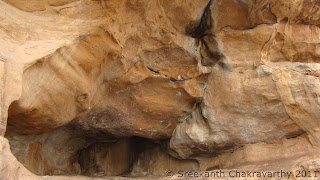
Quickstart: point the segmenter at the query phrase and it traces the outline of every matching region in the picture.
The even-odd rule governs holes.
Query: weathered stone
[[[179,171],[187,171],[185,172],[192,171],[198,171],[199,169],[199,165],[197,161],[195,160],[186,160],[176,159],[170,156],[164,152],[158,147],[154,147],[156,148],[149,149],[143,152],[139,155],[138,159],[133,166],[132,172],[131,172],[133,176],[141,176],[152,175],[161,176],[165,175],[167,171],[172,171],[170,172],[175,173]]]
[[[314,152],[312,146],[306,137],[303,136],[292,139],[283,139],[275,141],[271,143],[265,143],[249,144],[242,147],[238,149],[231,153],[226,153],[219,156],[213,158],[207,157],[203,157],[198,159],[202,170],[206,170],[214,168],[227,169],[237,169],[235,168],[244,169],[253,169],[258,171],[269,170],[280,170],[280,168],[289,170],[293,167],[292,160],[297,160],[303,157],[307,157],[311,156]],[[278,163],[278,165],[275,164]]]
[[[121,175],[128,172],[130,168],[132,155],[133,155],[132,149],[130,149],[130,140],[119,140],[118,142],[112,143],[95,144],[87,148],[80,151],[79,157],[79,161],[81,168],[81,174],[85,175],[102,176],[114,176]]]
[[[216,41],[221,43],[220,48],[224,56],[221,60],[224,64],[215,66],[209,78],[203,102],[197,111],[184,122],[176,128],[174,136],[171,140],[171,147],[177,151],[181,157],[187,157],[194,154],[201,153],[213,153],[221,151],[228,147],[238,146],[243,144],[274,140],[284,137],[290,137],[299,135],[304,131],[309,131],[314,143],[319,142],[317,139],[319,112],[319,104],[313,99],[311,93],[319,97],[319,79],[317,75],[319,67],[318,63],[285,63],[286,59],[282,59],[282,62],[274,63],[270,62],[270,55],[275,51],[273,41],[276,27],[268,26],[263,25],[249,31],[227,30],[220,31],[216,35]],[[299,84],[303,82],[304,88]],[[296,36],[297,41],[301,36]],[[302,58],[301,62],[306,62]]]
[[[320,99],[319,2],[303,0],[288,1],[282,0],[190,0],[160,1],[137,0],[32,0],[2,0],[0,4],[0,91],[1,110],[0,135],[5,133],[10,142],[12,152],[27,169],[38,175],[75,175],[75,177],[47,177],[51,179],[87,179],[78,175],[97,176],[144,176],[148,178],[163,178],[167,170],[212,170],[222,168],[253,169],[264,171],[284,169],[293,171],[298,169],[317,170],[319,155],[320,131]],[[33,175],[14,159],[4,139],[0,156],[8,157],[10,162],[0,162],[0,177],[6,179],[33,179],[42,177]]]
[[[10,148],[8,140],[1,136],[0,137],[0,155],[1,159],[0,164],[0,178],[3,179],[11,180],[18,179],[21,177],[22,177],[27,180],[37,179],[41,179],[34,175],[30,172],[23,166],[21,165],[13,155],[10,150]]]
[[[283,20],[285,21],[289,20],[290,21],[298,21],[305,22],[309,24],[319,25],[320,23],[320,16],[319,12],[320,4],[318,1],[314,0],[306,0],[286,1],[282,1],[272,0],[270,1],[269,1],[273,11],[279,21]]]

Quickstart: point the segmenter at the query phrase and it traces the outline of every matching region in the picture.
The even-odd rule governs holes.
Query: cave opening
[[[320,165],[320,125],[319,50],[320,35],[318,14],[319,4],[302,0],[290,1],[279,0],[257,1],[231,0],[168,1],[92,0],[40,0],[34,1],[0,0],[0,39],[6,46],[0,48],[0,98],[1,104],[0,136],[0,179],[30,179],[34,180],[47,178],[52,179],[70,179],[97,179],[156,177],[163,179],[169,171],[175,180],[178,170],[189,172],[241,169],[249,171],[280,171],[294,172],[298,170],[318,172]]]
[[[198,161],[181,159],[174,151],[169,148],[169,139],[162,139],[154,140],[135,136],[131,137],[116,137],[108,133],[100,132],[87,131],[72,123],[66,125],[49,132],[41,134],[18,134],[11,125],[9,117],[7,134],[5,136],[9,141],[12,153],[25,167],[33,173],[40,176],[83,176],[99,178],[118,177],[163,177],[165,172],[169,170],[173,171],[184,170],[194,171],[200,168]]]

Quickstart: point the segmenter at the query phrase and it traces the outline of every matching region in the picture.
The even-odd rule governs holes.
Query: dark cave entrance
[[[60,175],[76,176],[78,175],[92,177],[110,177],[115,176],[124,177],[165,176],[165,172],[169,170],[171,171],[186,170],[199,170],[199,163],[195,160],[187,160],[179,159],[176,153],[169,148],[169,139],[158,140],[154,140],[138,137],[134,137],[118,138],[110,136],[110,134],[95,132],[83,132],[71,124],[61,127],[51,132],[38,135],[22,135],[8,136],[9,132],[6,136],[9,140],[12,152],[21,163],[34,174],[42,176],[47,175],[53,176]]]

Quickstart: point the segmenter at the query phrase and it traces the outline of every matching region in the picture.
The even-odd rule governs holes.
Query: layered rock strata
[[[318,170],[320,134],[320,47],[320,3],[315,0],[298,0],[294,1],[276,0],[220,0],[180,1],[158,0],[154,1],[140,0],[96,0],[38,0],[34,1],[14,0],[1,0],[0,5],[0,52],[1,118],[0,125],[1,147],[0,157],[9,158],[8,162],[2,161],[0,165],[1,178],[40,178],[45,175],[124,176],[136,177],[146,176],[161,177],[168,170],[202,171],[220,169],[234,169],[277,170],[281,168],[293,171],[298,168]],[[10,152],[7,139],[12,147]]]

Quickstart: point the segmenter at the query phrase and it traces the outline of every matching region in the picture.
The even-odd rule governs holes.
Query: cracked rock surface
[[[0,114],[0,178],[9,179],[69,179],[76,178],[91,179],[127,177],[162,178],[167,170],[175,172],[179,170],[191,171],[225,169],[277,170],[281,168],[293,171],[300,168],[313,171],[319,169],[320,117],[320,4],[318,0],[298,0],[294,1],[276,0],[124,0],[0,0],[0,85],[1,99]]]

